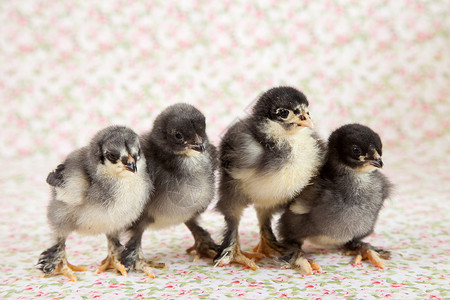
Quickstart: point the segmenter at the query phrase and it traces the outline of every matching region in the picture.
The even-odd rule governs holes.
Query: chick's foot
[[[55,271],[57,273],[59,273],[63,275],[69,279],[74,282],[78,280],[73,272],[76,271],[86,271],[87,269],[86,267],[82,266],[75,266],[68,263],[66,259],[63,259],[63,260],[58,266]]]
[[[187,254],[191,254],[193,251],[195,254],[193,262],[197,262],[199,259],[204,257],[209,258],[213,258],[217,255],[219,247],[218,245],[214,243],[214,242],[209,235],[207,236],[202,236],[195,239],[194,245],[186,250]]]
[[[110,269],[114,269],[120,272],[122,276],[127,276],[127,272],[125,267],[115,256],[110,254],[101,262],[101,266],[96,270],[97,275],[98,274],[105,271]]]
[[[251,253],[245,252],[240,250],[240,246],[237,244],[228,247],[224,249],[214,258],[215,266],[223,266],[227,264],[233,263],[237,263],[249,268],[257,271],[258,267],[253,259],[260,259],[264,256],[260,253]]]
[[[391,252],[373,247],[373,246],[368,243],[360,242],[349,242],[344,246],[345,250],[344,254],[347,256],[355,256],[355,261],[353,262],[357,265],[360,264],[364,260],[368,260],[375,266],[380,269],[384,269],[384,264],[383,259],[388,260],[391,258]]]
[[[306,258],[302,250],[298,250],[290,255],[286,257],[286,256],[281,258],[282,262],[282,264],[281,268],[284,269],[293,269],[297,270],[302,274],[308,275],[312,275],[313,274],[313,270],[320,272],[322,271],[321,266],[316,263],[313,261]]]
[[[283,248],[278,242],[274,240],[270,240],[262,236],[261,237],[260,241],[257,246],[253,248],[253,252],[259,253],[267,257],[273,258],[278,256],[282,254],[284,249]]]
[[[166,264],[149,261],[145,260],[141,248],[127,248],[122,252],[121,259],[122,264],[123,264],[128,272],[133,269],[145,273],[149,277],[153,279],[155,277],[152,268],[166,268]]]
[[[159,263],[151,261],[148,261],[142,258],[138,258],[136,261],[134,269],[141,272],[145,273],[148,277],[152,279],[155,278],[152,268],[165,268],[167,267],[165,263]]]
[[[43,272],[43,277],[47,277],[55,273],[59,273],[63,275],[72,281],[76,281],[77,279],[73,272],[76,271],[86,271],[88,268],[80,266],[75,266],[69,263],[66,258],[65,247],[64,243],[58,243],[45,251],[41,253],[36,267]]]

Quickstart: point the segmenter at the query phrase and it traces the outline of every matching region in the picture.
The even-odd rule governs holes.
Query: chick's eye
[[[284,119],[288,117],[289,113],[289,111],[285,109],[281,109],[279,110],[278,111],[278,115],[282,118]]]
[[[358,147],[354,146],[352,148],[352,152],[355,154],[361,154],[361,151]]]
[[[181,140],[183,137],[181,133],[177,132],[176,131],[175,136],[178,140]]]
[[[110,152],[106,152],[105,155],[108,160],[112,162],[116,162],[119,158],[118,156]]]

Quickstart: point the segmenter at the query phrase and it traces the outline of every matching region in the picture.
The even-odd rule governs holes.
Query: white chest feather
[[[108,201],[108,205],[97,202],[86,201],[84,206],[80,206],[78,222],[78,232],[85,234],[113,233],[123,229],[138,218],[149,195],[151,188],[148,178],[145,172],[145,163],[142,159],[138,164],[138,172],[134,173],[125,170],[121,176],[111,175],[115,176],[112,186],[111,184],[112,201]],[[97,176],[107,176],[106,171],[99,168]]]
[[[83,202],[86,194],[86,192],[90,185],[89,181],[86,176],[82,171],[78,170],[73,170],[69,175],[69,179],[65,179],[64,187],[55,187],[56,197],[59,201],[62,201],[70,205],[75,205],[79,204]]]
[[[270,207],[283,203],[289,200],[304,188],[309,182],[310,178],[317,173],[320,163],[320,159],[319,147],[315,139],[311,136],[311,132],[309,128],[301,128],[295,129],[288,133],[276,123],[272,122],[268,124],[267,131],[271,136],[276,137],[279,143],[287,143],[291,146],[291,151],[281,167],[276,170],[269,173],[264,173],[254,169],[235,169],[230,172],[233,178],[240,180],[242,191],[253,201],[255,206]],[[261,147],[258,143],[254,142],[253,147]]]

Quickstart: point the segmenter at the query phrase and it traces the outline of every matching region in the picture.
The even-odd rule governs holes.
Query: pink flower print
[[[260,288],[264,288],[264,284],[261,282],[250,282],[248,285],[248,287]]]
[[[289,298],[293,297],[291,293],[286,291],[282,291],[284,292],[279,292],[278,295],[280,298]]]
[[[406,284],[402,283],[391,283],[391,284],[390,286],[394,288],[399,288],[406,287]]]

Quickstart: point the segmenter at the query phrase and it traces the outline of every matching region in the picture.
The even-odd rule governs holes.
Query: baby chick
[[[217,156],[215,147],[209,141],[205,131],[205,117],[201,112],[191,105],[181,103],[170,106],[166,109],[155,119],[153,129],[141,138],[142,147],[149,166],[148,170],[155,186],[154,192],[150,197],[139,219],[129,230],[131,237],[122,256],[122,263],[129,269],[134,268],[145,273],[150,277],[154,277],[151,267],[165,267],[163,263],[148,262],[144,260],[141,246],[143,234],[146,228],[159,229],[184,223],[192,233],[195,241],[194,246],[188,249],[188,252],[195,250],[198,256],[214,257],[217,252],[217,246],[213,241],[209,233],[198,224],[198,217],[207,208],[214,196],[215,182],[214,173],[217,163]]]
[[[389,258],[391,253],[375,248],[361,240],[372,233],[380,210],[385,199],[389,196],[391,189],[391,184],[385,176],[377,170],[383,167],[382,157],[382,143],[378,134],[367,127],[359,124],[348,124],[337,129],[329,136],[327,161],[321,169],[320,174],[312,179],[312,184],[307,186],[294,201],[284,212],[279,221],[278,228],[283,245],[287,248],[284,259],[290,267],[298,269],[303,273],[311,274],[316,265],[307,261],[301,249],[303,242],[307,239],[317,244],[344,246],[349,254],[356,254],[356,263],[367,258],[377,267],[383,268],[382,258]]]
[[[55,244],[40,255],[37,266],[46,276],[56,272],[61,273],[71,280],[77,281],[73,271],[85,271],[86,267],[77,267],[68,263],[65,250],[65,241],[69,234],[75,231],[79,233],[88,235],[105,234],[108,242],[108,255],[97,272],[112,268],[116,269],[126,276],[126,271],[124,267],[119,261],[122,248],[119,239],[119,233],[134,222],[139,216],[153,186],[146,170],[146,163],[141,151],[138,135],[130,129],[122,126],[110,126],[100,131],[94,136],[89,145],[75,151],[68,155],[67,159],[48,175],[47,182],[51,186],[52,196],[47,213],[48,220],[53,232]]]
[[[276,87],[267,91],[259,98],[254,107],[251,115],[230,127],[223,138],[220,147],[220,158],[221,164],[218,202],[216,209],[224,215],[227,227],[218,254],[215,258],[216,265],[222,265],[235,262],[257,270],[257,265],[250,258],[266,256],[272,256],[279,253],[281,249],[272,231],[271,224],[272,215],[305,187],[312,176],[316,175],[323,159],[324,152],[322,144],[312,129],[313,125],[309,113],[309,104],[304,94],[291,87]],[[238,228],[243,210],[252,203],[255,207],[259,222],[261,239],[258,246],[253,250],[259,252],[255,254],[242,252],[240,248]]]

